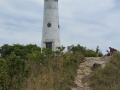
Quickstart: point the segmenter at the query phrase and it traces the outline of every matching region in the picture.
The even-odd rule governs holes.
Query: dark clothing
[[[99,49],[96,49],[96,53],[98,53]]]
[[[96,51],[96,57],[100,56],[99,55],[99,46],[97,46]]]
[[[96,51],[97,54],[99,51],[99,46],[97,46]]]

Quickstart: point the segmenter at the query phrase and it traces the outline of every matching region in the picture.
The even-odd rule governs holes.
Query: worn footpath
[[[105,56],[103,57],[85,57],[84,62],[80,64],[78,69],[77,70],[77,76],[75,78],[75,82],[74,80],[75,86],[71,88],[73,89],[71,90],[92,90],[89,86],[90,84],[89,79],[90,73],[91,75],[92,69],[90,69],[94,66],[92,65],[96,63],[100,65],[101,65],[102,68],[104,68],[105,64],[109,62],[110,58],[111,57]]]

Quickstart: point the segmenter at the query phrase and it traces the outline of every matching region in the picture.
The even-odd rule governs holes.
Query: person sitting
[[[110,52],[107,50],[106,49],[107,54],[105,55],[110,56]]]
[[[110,51],[110,55],[114,54],[113,53],[113,48],[109,47]]]
[[[117,50],[111,47],[109,47],[110,51],[110,55],[111,55],[115,52],[117,51]]]

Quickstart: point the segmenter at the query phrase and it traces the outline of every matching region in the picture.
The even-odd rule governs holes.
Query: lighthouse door
[[[46,48],[48,48],[52,50],[52,42],[46,42]]]

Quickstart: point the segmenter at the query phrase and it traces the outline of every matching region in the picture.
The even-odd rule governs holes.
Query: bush
[[[86,57],[96,57],[97,55],[97,54],[94,50],[88,49],[85,47],[79,45],[81,44],[76,45],[78,46],[73,46],[72,44],[72,49],[70,50],[74,53],[73,54],[76,52],[80,52],[81,53]],[[99,53],[99,57],[103,56],[103,55],[100,51]]]
[[[27,74],[26,72],[27,68],[26,69],[26,64],[25,60],[21,59],[20,57],[16,56],[14,52],[13,52],[9,55],[11,56],[7,56],[6,59],[0,58],[0,73],[1,71],[0,76],[0,90],[20,90],[20,85],[21,87],[22,83],[25,78]]]
[[[0,58],[0,90],[7,90],[8,86],[8,81],[9,83],[8,78],[9,80],[8,71],[8,66],[6,62],[3,58]]]

